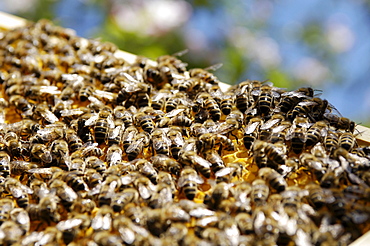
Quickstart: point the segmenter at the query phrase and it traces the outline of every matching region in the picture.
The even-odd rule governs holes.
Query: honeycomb
[[[199,68],[187,69],[187,64],[174,54],[158,57],[155,63],[144,57],[137,57],[134,63],[128,63],[117,55],[117,47],[111,43],[84,39],[76,36],[73,31],[57,26],[45,20],[12,30],[0,32],[0,81],[1,85],[0,140],[0,241],[2,245],[181,245],[347,245],[369,230],[370,202],[369,148],[356,142],[355,122],[341,116],[327,100],[320,98],[314,89],[306,87],[291,91],[275,87],[272,83],[247,80],[224,91],[218,78],[208,70]]]

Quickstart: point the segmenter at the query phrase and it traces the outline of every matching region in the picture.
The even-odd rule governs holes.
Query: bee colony
[[[218,79],[209,71],[202,69],[187,69],[187,64],[175,56],[161,56],[154,62],[140,56],[132,64],[117,56],[117,47],[113,44],[79,38],[72,31],[43,20],[23,27],[1,32],[0,39],[1,86],[0,137],[0,241],[2,245],[165,245],[347,245],[369,230],[370,175],[369,170],[370,148],[357,143],[354,122],[339,115],[331,104],[320,98],[312,88],[301,88],[291,92],[275,87],[271,83],[247,80],[224,91]]]

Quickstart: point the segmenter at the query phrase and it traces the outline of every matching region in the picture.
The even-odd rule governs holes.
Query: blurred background
[[[123,50],[155,59],[159,55],[170,54],[186,49],[190,50],[180,58],[189,64],[188,68],[199,67],[203,68],[222,62],[223,66],[214,72],[221,81],[231,84],[235,84],[247,79],[270,80],[276,86],[292,90],[302,86],[309,86],[322,91],[321,97],[326,99],[345,117],[351,118],[359,124],[370,126],[370,0],[282,0],[278,1],[268,0],[187,0],[20,0],[0,0],[0,10],[35,21],[44,18],[53,20],[56,24],[76,30],[78,35],[88,38],[94,38],[115,43]]]

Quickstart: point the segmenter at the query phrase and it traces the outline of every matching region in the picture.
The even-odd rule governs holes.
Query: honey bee
[[[105,172],[107,168],[105,163],[97,157],[95,156],[90,156],[86,158],[85,157],[86,166],[87,168],[91,168],[94,169],[101,174]]]
[[[107,140],[108,146],[116,145],[120,145],[121,141],[122,143],[123,129],[121,125],[116,125],[116,127],[114,128],[109,129],[107,137]]]
[[[323,116],[326,121],[328,121],[329,125],[337,129],[339,129],[351,132],[352,133],[354,132],[356,124],[354,122],[347,118],[343,117],[330,113],[325,113]]]
[[[152,133],[155,127],[155,124],[153,120],[153,116],[149,115],[147,115],[141,112],[141,113],[136,114],[135,117],[136,125],[142,128],[143,130],[144,131],[150,134]]]
[[[279,126],[283,126],[286,122],[290,122],[287,125],[291,122],[287,121],[285,121],[285,117],[281,114],[279,113],[275,113],[277,114],[273,114],[270,119],[265,122],[260,126],[260,130],[258,135],[259,140],[266,141],[267,141],[270,139],[274,129]],[[251,120],[254,119],[253,117]]]
[[[204,86],[204,82],[199,78],[194,77],[192,78],[187,79],[180,81],[182,82],[178,84],[178,90],[181,92],[185,92],[191,96],[195,94],[201,90]]]
[[[303,196],[307,195],[307,191],[303,190],[297,186],[289,186],[281,193],[282,199],[282,206],[286,209],[297,211],[297,209],[301,207],[301,203],[302,199]]]
[[[282,96],[282,97],[278,106],[279,107],[281,112],[286,113],[293,109],[298,103],[304,99],[312,98],[314,95],[314,91],[312,88],[308,87],[303,87],[294,91],[286,92],[280,95]]]
[[[180,171],[182,168],[181,164],[173,159],[165,155],[156,155],[151,157],[151,161],[153,165],[154,168],[160,171],[163,171],[171,173],[173,175],[178,176],[180,173]]]
[[[220,108],[221,112],[225,115],[229,115],[231,112],[233,108],[234,98],[234,93],[228,92],[224,94],[223,94],[221,98],[220,104]]]
[[[308,190],[308,197],[310,204],[312,204],[316,209],[320,209],[321,208],[325,205],[326,201],[326,196],[324,190],[318,185],[314,183],[311,183],[307,185],[306,184],[305,189]]]
[[[7,177],[4,184],[6,192],[10,193],[14,197],[16,201],[18,206],[22,208],[26,208],[29,204],[29,199],[28,194],[32,194],[33,192],[28,186],[21,184],[19,180],[13,178]]]
[[[45,163],[51,163],[52,161],[52,155],[49,149],[43,144],[33,144],[31,148],[31,155],[36,161],[40,161],[39,160]]]
[[[54,173],[52,179],[53,180],[59,178],[62,180],[76,192],[80,192],[89,191],[88,186],[84,180],[83,181],[82,173],[78,171],[71,171],[67,172],[61,171],[63,172]]]
[[[211,163],[211,169],[214,174],[220,170],[225,167],[224,161],[223,161],[221,157],[217,152],[213,150],[210,150],[204,153],[204,155],[205,159]]]
[[[157,172],[154,168],[151,162],[148,161],[144,159],[136,159],[131,163],[135,165],[137,170],[143,175],[149,178],[150,180],[153,184],[157,184]]]
[[[263,167],[268,164],[271,163],[273,167],[276,166],[282,165],[284,164],[287,157],[286,156],[286,151],[284,147],[279,145],[269,143],[258,140],[256,140],[253,145],[252,147],[253,153],[255,156],[255,160],[257,164],[259,167]]]
[[[95,232],[104,231],[109,231],[112,229],[113,215],[113,210],[109,205],[102,204],[100,208],[91,222],[91,227]]]
[[[127,128],[126,128],[123,134],[123,138],[122,136],[124,150],[126,151],[129,146],[132,145],[133,141],[134,141],[137,134],[138,134],[138,130],[135,126],[131,126]]]
[[[204,204],[205,204],[211,209],[219,209],[221,202],[228,199],[230,195],[230,188],[234,185],[229,183],[223,182],[221,182],[216,184],[210,194],[207,194],[205,198],[204,199]]]
[[[210,116],[212,120],[216,122],[220,120],[221,116],[221,112],[220,108],[218,104],[213,98],[209,97],[204,102],[204,106],[209,113]]]
[[[206,178],[210,178],[211,174],[211,168],[212,164],[208,161],[205,159],[201,157],[194,151],[185,151],[180,153],[179,162],[183,164],[184,165],[188,165],[192,166],[196,169]]]
[[[14,201],[8,198],[1,198],[0,201],[0,225],[1,225],[10,218],[10,214],[14,207]]]
[[[349,132],[345,132],[340,135],[338,143],[339,147],[341,147],[347,150],[347,151],[351,151],[353,148],[353,147],[357,145],[357,142],[353,134]]]
[[[192,200],[195,198],[198,190],[197,185],[203,183],[203,180],[197,173],[194,169],[188,166],[186,166],[182,169],[178,182],[178,186],[182,188],[185,195],[187,199]]]
[[[52,112],[47,104],[41,104],[41,103],[36,105],[33,111],[33,119],[37,121],[41,119],[42,120],[48,122],[52,124],[60,120],[59,119],[59,118],[55,116],[56,115]]]
[[[171,154],[174,159],[178,159],[179,157],[179,153],[184,145],[185,143],[184,139],[182,135],[182,131],[180,127],[171,127],[168,132],[167,134],[170,141],[171,141],[170,146],[170,150]]]
[[[327,134],[324,139],[324,145],[327,151],[330,153],[335,149],[338,147],[339,141],[338,133],[334,131],[329,130]]]
[[[171,143],[171,140],[167,137],[166,133],[167,134],[163,128],[158,128],[154,130],[151,135],[151,140],[153,144],[153,148],[157,154],[160,154],[169,155]]]
[[[252,146],[254,142],[258,137],[259,129],[262,124],[263,124],[263,120],[261,118],[257,117],[251,119],[246,127],[245,126],[243,140],[244,145],[247,149],[251,149]]]
[[[261,115],[264,116],[269,115],[270,111],[274,107],[275,101],[279,99],[281,94],[279,90],[281,89],[274,87],[273,86],[269,84],[264,84],[257,90],[253,90],[251,91],[251,95],[255,97],[258,96],[258,98],[256,102],[256,105]]]
[[[288,186],[283,176],[281,175],[276,171],[275,170],[268,167],[263,167],[265,168],[261,168],[258,173],[259,177],[260,177],[269,183],[270,187],[271,187],[279,192],[280,192],[284,191],[287,187]]]
[[[20,157],[22,154],[23,147],[16,133],[14,132],[9,132],[5,134],[4,138],[6,142],[6,145],[8,148],[10,154],[15,157]]]
[[[97,186],[96,189],[98,194],[97,199],[98,197],[98,206],[109,205],[111,204],[112,198],[114,196],[115,192],[121,185],[121,181],[119,177],[115,175],[111,175],[105,179],[101,186]]]
[[[107,150],[106,154],[106,158],[105,160],[109,167],[110,166],[117,165],[118,163],[122,161],[122,156],[123,152],[121,148],[117,145],[111,145]]]
[[[32,112],[34,105],[27,100],[27,99],[20,95],[12,95],[11,97],[10,95],[9,101],[10,105],[14,105],[18,113],[19,113],[26,116],[30,116]]]
[[[328,128],[327,124],[323,121],[318,121],[309,129],[308,129],[307,133],[306,142],[306,146],[310,147],[321,141],[324,136],[325,138]]]
[[[0,151],[0,172],[1,176],[5,177],[5,178],[9,176],[10,174],[10,161],[11,159],[9,155],[6,151]]]
[[[127,204],[134,202],[137,202],[139,199],[139,195],[138,191],[134,188],[126,188],[121,192],[115,193],[112,198],[111,202],[111,206],[115,212],[121,212]]]
[[[199,68],[190,69],[189,72],[190,76],[193,77],[197,77],[203,80],[207,83],[212,84],[218,84],[219,82],[218,78],[207,70],[216,70],[222,66],[222,64],[216,64],[209,67],[203,69]]]
[[[290,140],[291,142],[291,150],[296,154],[300,154],[303,150],[305,146],[307,134],[307,129],[308,129],[310,125],[308,122],[307,118],[302,117],[299,117],[295,118],[292,126],[288,131],[286,136],[286,140]]]
[[[68,144],[69,149],[71,153],[72,153],[82,148],[83,144],[83,142],[74,130],[70,129],[68,129],[67,128],[65,137]]]
[[[263,206],[266,202],[268,198],[270,192],[269,188],[266,184],[264,180],[260,179],[257,179],[252,182],[251,198],[255,206]]]
[[[150,142],[148,133],[144,132],[140,132],[142,133],[137,134],[131,145],[129,145],[125,151],[130,162],[131,161],[135,159],[136,159],[139,154],[142,153],[144,147],[148,147],[148,146]]]
[[[99,113],[94,115],[89,119],[85,122],[85,126],[88,126],[93,125],[95,139],[98,144],[102,144],[106,140],[108,132],[108,129],[114,128],[114,123],[112,115],[109,108],[102,109]]]
[[[76,192],[62,180],[54,179],[50,184],[50,188],[51,192],[53,192],[60,198],[63,205],[69,212],[70,210],[70,208],[73,203],[77,198],[78,196]]]

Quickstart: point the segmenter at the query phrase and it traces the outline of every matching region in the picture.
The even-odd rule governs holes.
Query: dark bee
[[[181,164],[173,159],[165,155],[154,155],[156,156],[152,156],[151,159],[153,166],[156,170],[169,172],[170,173],[178,177],[182,168]]]
[[[188,93],[190,96],[195,94],[200,91],[201,88],[204,87],[204,86],[202,82],[199,78],[190,78],[185,80],[177,86],[179,91]]]
[[[263,156],[265,155],[268,160],[272,165],[272,167],[284,164],[287,157],[286,154],[286,150],[284,145],[273,144],[258,140],[254,142],[252,149],[253,149],[253,153],[257,155],[258,156],[262,155]],[[256,161],[259,167],[263,167],[258,162],[258,157]]]
[[[225,93],[221,98],[222,98],[220,104],[220,108],[221,112],[225,115],[229,115],[231,113],[233,106],[234,98],[234,94],[230,92],[229,93]]]
[[[84,85],[83,85],[79,91],[78,96],[80,101],[83,102],[87,100],[88,100],[88,98],[92,95],[94,90],[95,90],[92,84],[86,84]]]
[[[189,165],[193,167],[203,175],[204,177],[209,178],[210,178],[211,174],[211,169],[209,168],[213,165],[211,163],[198,155],[197,154],[195,151],[182,151],[181,153],[180,151],[179,162],[182,163],[184,165]]]
[[[148,147],[150,140],[149,136],[146,132],[142,132],[138,134],[137,134],[131,145],[129,145],[125,151],[129,160],[130,161],[134,160],[139,155],[142,153],[144,147]]]
[[[27,99],[22,96],[18,95],[12,95],[9,100],[10,105],[14,105],[18,113],[28,115],[30,114],[33,107],[33,103],[32,105]]]
[[[256,117],[250,120],[248,124],[245,128],[244,131],[243,142],[246,149],[250,149],[253,143],[258,137],[259,129],[263,122],[262,118]]]
[[[353,134],[349,132],[345,132],[341,134],[339,138],[339,147],[341,147],[347,150],[347,151],[351,151],[353,148],[353,147],[357,145],[357,142]]]
[[[215,173],[225,167],[225,166],[224,162],[219,154],[215,151],[209,150],[211,151],[208,151],[203,154],[206,160],[210,162],[211,164],[211,169],[213,173]]]
[[[122,126],[120,125],[118,125],[114,128],[109,129],[107,138],[108,146],[115,145],[120,145],[122,141],[123,131]]]
[[[66,132],[66,140],[68,144],[70,152],[72,153],[78,150],[78,149],[82,148],[83,144],[83,141],[81,139],[74,130],[70,129],[67,129]]]
[[[20,157],[22,154],[23,147],[16,133],[14,132],[7,132],[9,133],[5,134],[4,139],[8,148],[9,152],[12,156],[16,157]]]
[[[335,149],[338,147],[339,141],[338,133],[333,131],[329,130],[325,138],[324,139],[324,145],[327,151],[330,153]]]
[[[167,136],[167,133],[162,129],[164,128],[156,128],[151,135],[151,140],[153,144],[153,148],[157,154],[160,154],[169,155],[170,151],[171,141]]]
[[[170,149],[171,154],[174,159],[178,159],[179,157],[179,153],[184,145],[185,143],[181,132],[181,128],[177,127],[171,127],[168,132],[167,135],[171,142]]]
[[[187,199],[192,200],[196,197],[196,194],[198,190],[197,186],[199,185],[197,184],[202,184],[203,182],[202,178],[198,176],[197,172],[193,169],[192,168],[187,166],[181,171],[178,183],[178,186],[182,188]]]
[[[270,85],[262,85],[259,90],[255,90],[251,91],[251,95],[253,96],[257,96],[257,92],[258,94],[257,105],[256,105],[261,115],[264,116],[269,115],[269,114],[271,110],[274,106],[275,102],[279,97],[280,99],[280,93],[278,93],[277,88],[273,87]]]
[[[298,103],[304,99],[308,98],[312,98],[314,94],[314,90],[312,88],[308,87],[303,87],[294,91],[286,92],[280,95],[282,96],[282,97],[278,106],[281,112],[286,113],[287,113],[295,107]]]
[[[323,116],[326,121],[328,121],[329,125],[337,129],[339,129],[351,132],[352,133],[354,132],[356,124],[354,122],[347,118],[343,117],[330,113],[325,113]]]
[[[126,128],[123,134],[123,138],[122,136],[124,150],[126,151],[128,147],[132,144],[138,132],[138,130],[135,126],[131,126],[127,128]]]
[[[258,174],[260,177],[268,182],[270,186],[271,187],[279,192],[280,192],[284,191],[287,187],[287,184],[283,176],[281,175],[276,171],[275,170],[268,167],[264,167],[259,170]]]
[[[153,120],[153,116],[144,114],[145,113],[139,113],[135,115],[135,117],[136,125],[142,128],[143,130],[144,131],[150,134],[152,133],[155,127],[155,124]]]
[[[112,166],[116,165],[122,161],[122,156],[123,152],[120,146],[118,145],[111,145],[107,150],[105,160],[108,165],[108,166]]]
[[[89,126],[93,125],[95,139],[98,144],[101,144],[105,142],[107,137],[108,131],[108,129],[113,128],[114,128],[114,123],[112,118],[111,109],[109,108],[105,108],[102,110],[97,114],[92,115],[85,123],[85,126]]]
[[[325,204],[326,202],[324,190],[318,185],[314,183],[312,183],[305,186],[305,189],[308,190],[309,194],[308,196],[310,204],[311,204],[317,209],[318,209],[322,208]]]
[[[33,144],[31,148],[31,153],[32,159],[33,159],[37,161],[41,161],[45,163],[51,163],[53,158],[52,159],[52,155],[50,151],[45,144]]]
[[[324,136],[325,138],[328,128],[327,124],[323,121],[318,121],[307,131],[306,144],[307,147],[310,147],[321,141]]]
[[[85,159],[86,165],[87,168],[91,168],[94,169],[101,174],[103,174],[106,170],[107,168],[105,163],[97,157],[95,156],[90,156]]]
[[[7,177],[4,184],[5,188],[5,191],[11,194],[15,199],[19,207],[24,208],[28,207],[29,203],[29,199],[28,194],[32,194],[33,192],[28,186],[21,184],[19,180],[13,178]]]
[[[268,198],[270,192],[269,188],[263,179],[257,179],[253,181],[252,185],[251,198],[253,202],[256,206],[261,206],[265,204]]]
[[[213,120],[216,122],[220,120],[221,116],[221,111],[218,104],[217,103],[214,99],[210,97],[204,101],[204,106],[207,110],[208,111],[211,118]]]
[[[296,117],[293,122],[292,126],[289,130],[286,136],[286,140],[291,140],[291,150],[296,154],[297,154],[301,153],[305,146],[306,139],[307,135],[307,130],[311,125],[312,124],[308,123],[308,119],[304,117]]]

